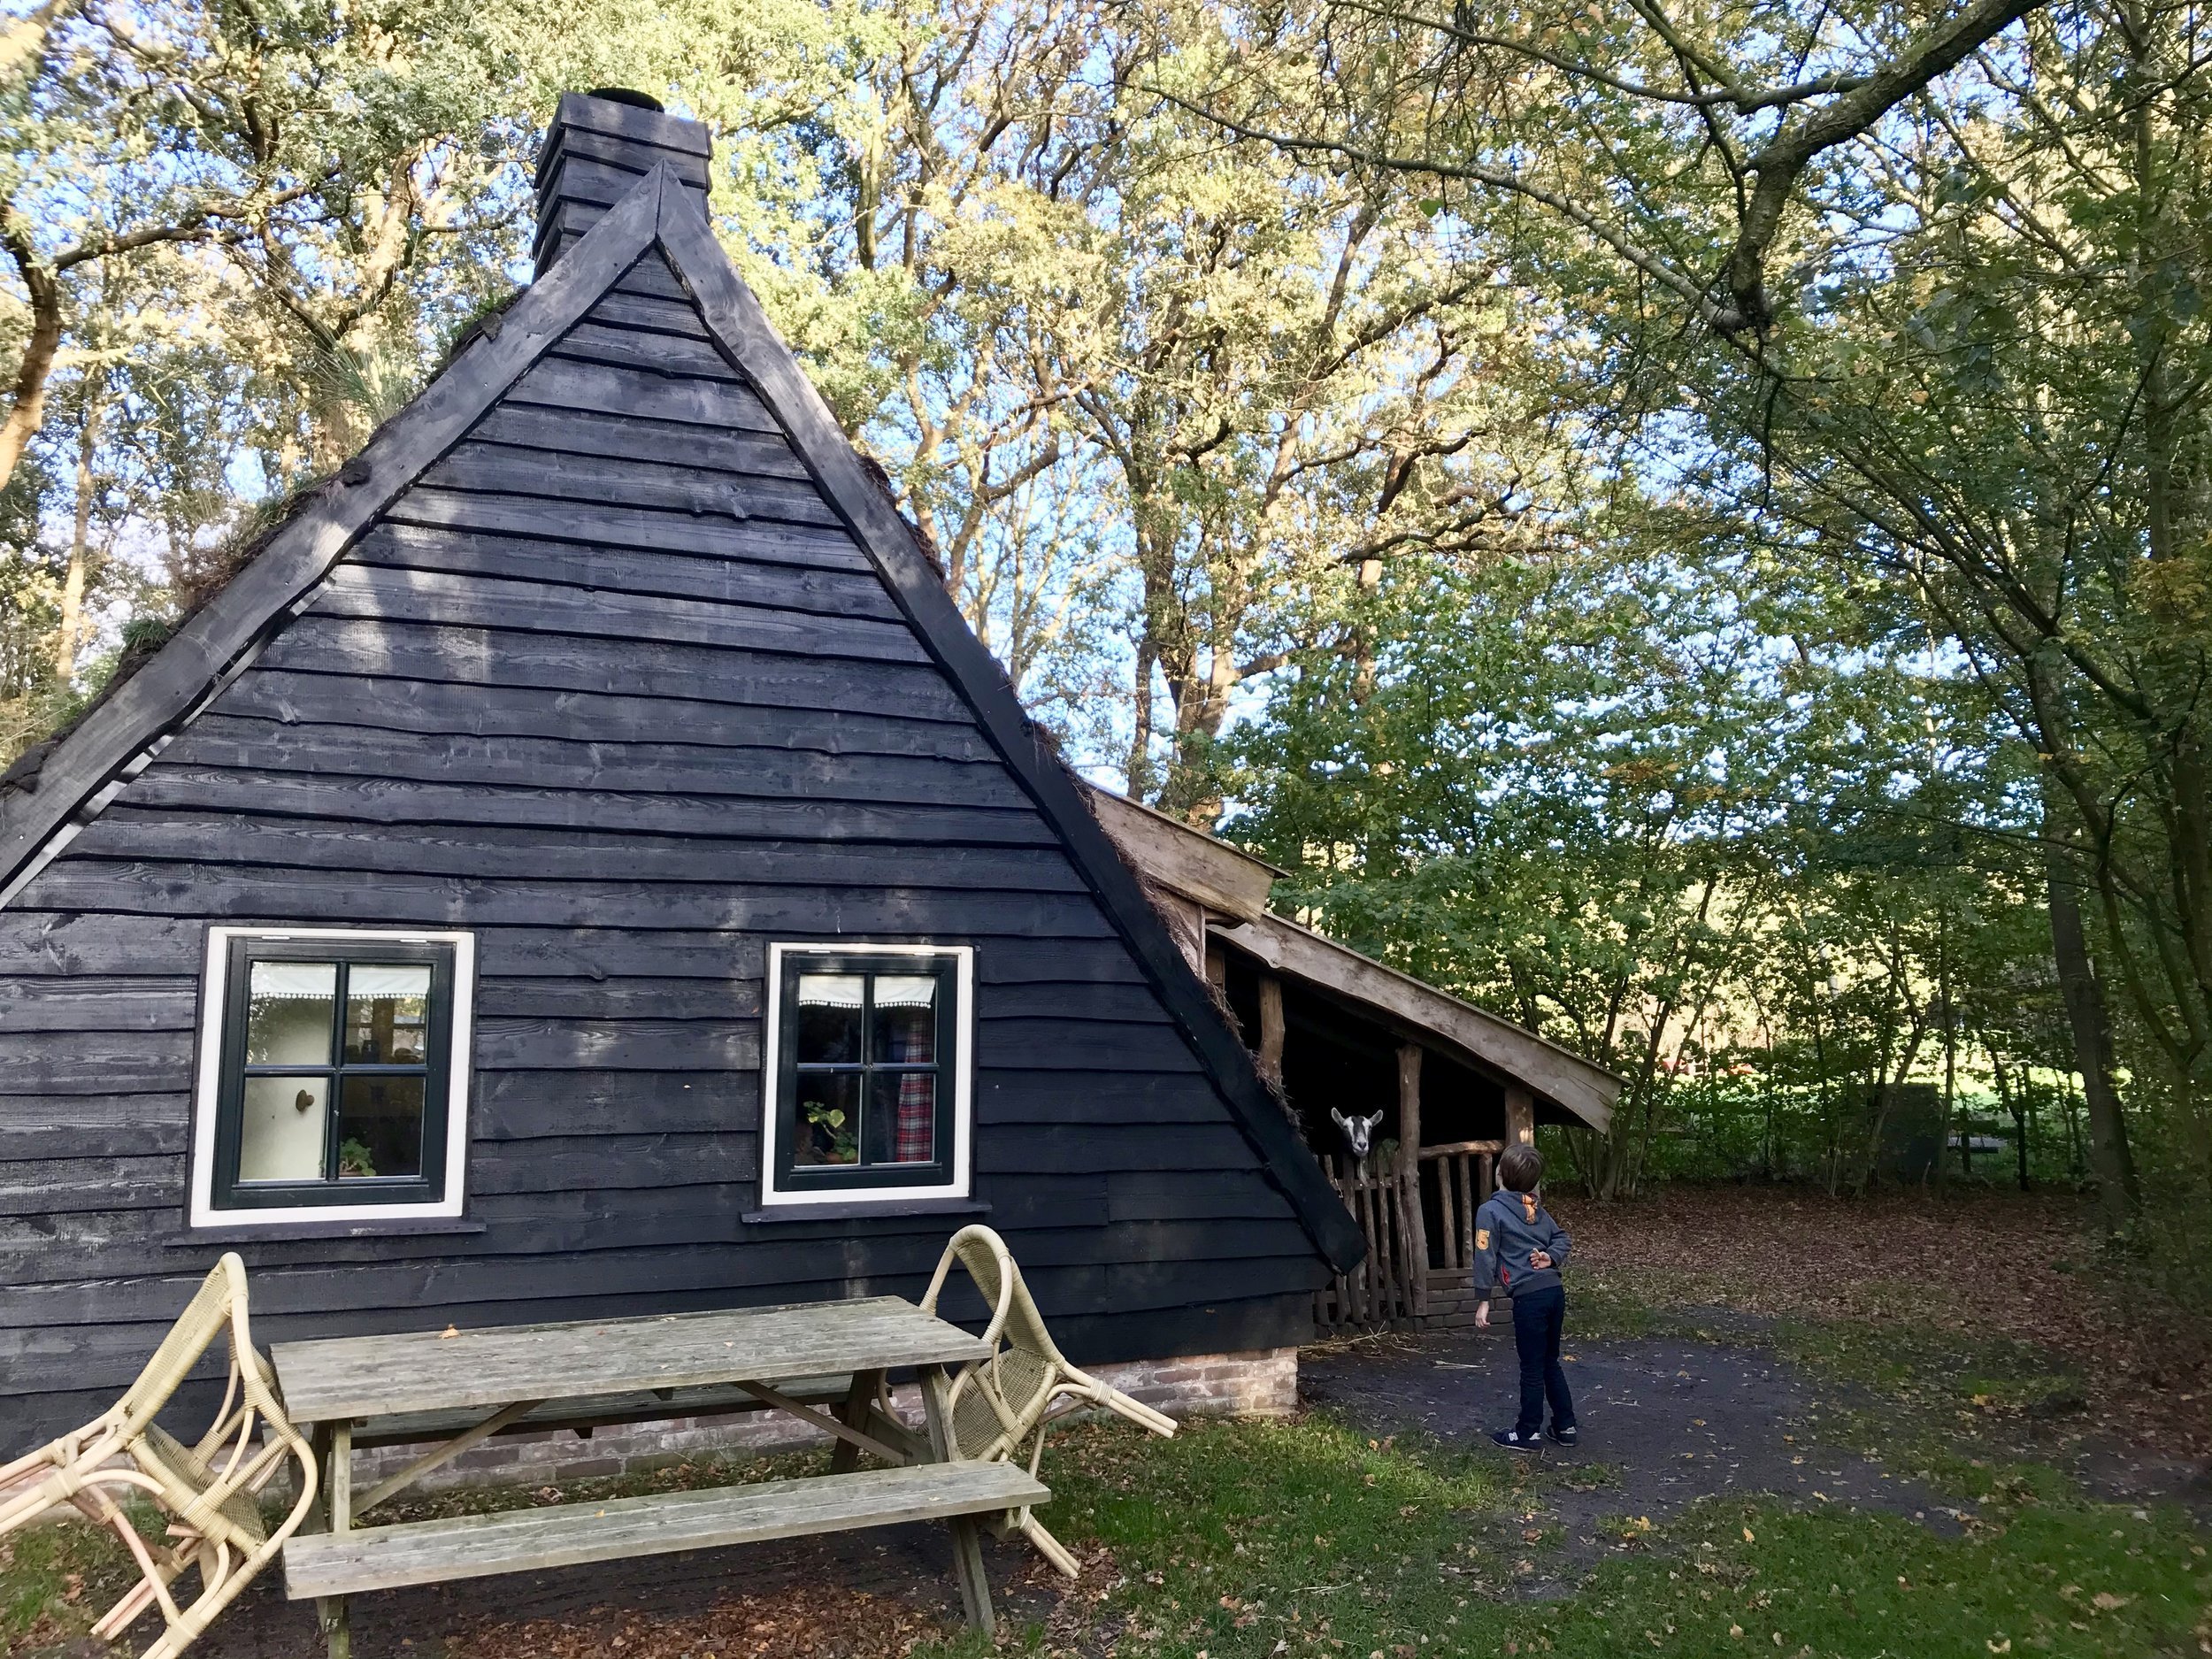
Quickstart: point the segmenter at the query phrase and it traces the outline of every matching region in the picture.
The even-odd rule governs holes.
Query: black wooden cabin
[[[220,1250],[245,1255],[260,1338],[544,1320],[918,1290],[950,1230],[979,1217],[1005,1233],[1070,1351],[1099,1361],[1277,1348],[1309,1335],[1315,1289],[1362,1249],[1358,1233],[1069,776],[949,600],[928,557],[794,363],[709,232],[704,129],[631,100],[568,96],[539,160],[539,275],[358,457],[302,501],[230,581],[69,734],[9,774],[0,816],[0,1459],[93,1414],[128,1380]]]

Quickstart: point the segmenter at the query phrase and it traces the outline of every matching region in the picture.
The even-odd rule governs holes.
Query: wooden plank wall
[[[1244,1348],[1302,1340],[1325,1268],[1051,834],[817,494],[768,414],[709,344],[687,299],[654,254],[364,537],[301,618],[0,916],[0,1457],[91,1413],[131,1377],[219,1247],[181,1238],[198,979],[210,923],[419,925],[475,929],[480,949],[470,1210],[481,1232],[247,1245],[260,1338],[531,1320],[919,1289],[956,1217],[742,1226],[756,1204],[762,973],[768,941],[920,937],[977,947],[977,1185],[1071,1351],[1094,1359]]]

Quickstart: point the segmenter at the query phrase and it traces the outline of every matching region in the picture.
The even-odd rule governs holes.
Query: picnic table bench
[[[350,1655],[349,1596],[358,1592],[922,1520],[949,1523],[956,1580],[970,1624],[989,1632],[993,1617],[974,1518],[1047,1502],[1050,1493],[1018,1464],[961,1460],[946,1403],[947,1370],[987,1356],[985,1342],[902,1300],[886,1297],[741,1310],[278,1344],[271,1351],[288,1416],[311,1431],[324,1479],[315,1530],[296,1532],[283,1548],[288,1596],[316,1599],[332,1659]],[[362,1517],[470,1447],[499,1433],[765,1409],[785,1412],[836,1438],[831,1474],[434,1520],[361,1525]],[[356,1448],[436,1442],[393,1475],[357,1495],[351,1476]],[[886,1374],[910,1368],[920,1377],[928,1432],[918,1435],[884,1408]],[[881,1459],[882,1468],[856,1468],[862,1450]]]

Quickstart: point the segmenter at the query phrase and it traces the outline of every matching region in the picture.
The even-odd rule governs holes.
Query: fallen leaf
[[[444,1330],[440,1333],[440,1340],[445,1340],[457,1338],[460,1333],[454,1325],[449,1324]]]

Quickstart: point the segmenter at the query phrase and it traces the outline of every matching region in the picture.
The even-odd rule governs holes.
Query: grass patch
[[[1511,1470],[1418,1441],[1374,1442],[1319,1416],[1290,1424],[1204,1425],[1163,1447],[1112,1427],[1071,1431],[1056,1444],[1048,1473],[1056,1492],[1052,1521],[1066,1540],[1112,1548],[1123,1579],[1102,1608],[1122,1654],[1151,1659],[1257,1659],[1272,1655],[1421,1659],[1427,1655],[1707,1655],[1735,1652],[1921,1659],[2007,1652],[2079,1655],[2195,1654],[2212,1589],[2201,1535],[2178,1509],[2142,1510],[2079,1502],[2055,1473],[1978,1474],[1984,1514],[1949,1539],[1907,1518],[1711,1501],[1668,1526],[1623,1515],[1609,1535],[1624,1551],[1570,1599],[1540,1606],[1515,1601],[1509,1589],[1521,1564],[1555,1542],[1555,1529],[1515,1517]]]
[[[36,1635],[42,1644],[81,1634],[135,1582],[138,1571],[121,1541],[107,1530],[73,1521],[24,1528],[0,1540],[0,1646],[9,1648]],[[158,1540],[163,1525],[149,1507],[133,1503],[127,1509],[142,1536]]]
[[[1513,1488],[1490,1460],[1444,1451],[1430,1444],[1371,1440],[1324,1416],[1288,1422],[1195,1425],[1170,1443],[1149,1440],[1111,1425],[1085,1425],[1062,1433],[1048,1454],[1053,1525],[1064,1536],[1110,1548],[1121,1578],[1102,1611],[1118,1626],[1122,1651],[1166,1655],[1269,1654],[1278,1651],[1415,1653],[1467,1626],[1471,1609],[1502,1586],[1502,1568],[1470,1541],[1472,1532],[1506,1509]]]
[[[1993,1653],[2043,1654],[2086,1659],[2195,1653],[2212,1594],[2203,1544],[2179,1510],[2139,1511],[2085,1503],[2024,1504],[1946,1539],[1904,1517],[1800,1511],[1776,1506],[1710,1502],[1659,1533],[1637,1558],[1602,1569],[1571,1601],[1500,1618],[1488,1632],[1499,1645],[1475,1651],[1582,1655],[1774,1653],[1839,1659],[1974,1659]]]

